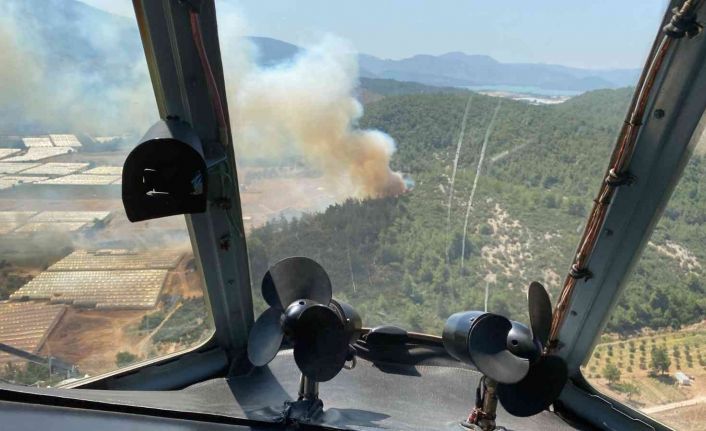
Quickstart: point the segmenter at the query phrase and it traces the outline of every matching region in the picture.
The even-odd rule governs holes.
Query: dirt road
[[[706,403],[706,396],[698,397],[683,401],[665,404],[653,406],[641,409],[643,413],[648,414],[652,414],[674,409],[686,407],[696,405],[702,403]]]

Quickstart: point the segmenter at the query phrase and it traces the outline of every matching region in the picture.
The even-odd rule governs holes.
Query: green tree
[[[623,386],[623,390],[627,396],[628,400],[633,400],[633,397],[640,394],[640,390],[639,387],[634,384],[630,383],[624,383]]]
[[[604,378],[608,380],[610,384],[616,383],[620,380],[621,374],[620,370],[612,363],[607,363],[602,372]]]
[[[479,233],[483,235],[492,235],[494,232],[493,227],[487,223],[484,223],[480,225],[479,229]]]
[[[554,209],[559,207],[559,203],[554,195],[548,194],[550,195],[546,195],[543,202],[545,207],[550,209]]]
[[[119,367],[124,367],[133,363],[139,358],[136,355],[130,352],[125,351],[121,351],[116,354],[116,365]]]
[[[656,347],[652,349],[652,355],[650,365],[651,370],[656,374],[658,373],[665,374],[669,369],[671,362],[666,347]]]
[[[7,363],[3,372],[0,373],[0,378],[15,383],[26,385],[37,385],[44,386],[44,384],[52,379],[47,366],[29,362],[24,365],[20,365],[13,363]],[[59,381],[54,376],[55,382]]]
[[[585,217],[586,215],[586,209],[584,203],[577,200],[573,200],[569,205],[567,212],[570,215],[578,217]]]

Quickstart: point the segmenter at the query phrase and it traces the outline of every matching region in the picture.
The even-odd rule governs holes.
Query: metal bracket
[[[693,9],[689,9],[687,12],[683,12],[678,6],[672,9],[673,15],[669,23],[662,28],[665,34],[676,39],[680,39],[687,35],[690,39],[701,33],[703,26],[697,20],[697,14]]]
[[[570,276],[575,279],[582,279],[587,280],[591,278],[593,274],[591,272],[588,268],[580,268],[575,264],[571,266],[569,273]]]
[[[200,264],[206,288],[205,292],[216,329],[215,342],[227,353],[232,373],[249,370],[246,351],[248,333],[253,321],[253,311],[248,262],[234,154],[232,146],[224,147],[223,142],[233,142],[230,136],[223,136],[213,107],[206,76],[191,32],[190,13],[195,7],[198,11],[204,49],[208,57],[219,93],[225,96],[225,87],[217,31],[214,0],[188,1],[161,0],[157,1],[133,0],[160,116],[177,116],[190,124],[203,143],[205,158],[214,162],[209,164],[209,183],[215,185],[209,195],[210,204],[205,213],[185,216],[195,255]],[[227,119],[227,104],[224,96],[221,102]],[[229,238],[227,247],[223,247],[223,237]],[[221,205],[224,198],[229,201],[229,205]]]
[[[496,394],[497,382],[483,375],[479,382],[476,392],[475,406],[466,420],[461,422],[461,427],[475,431],[486,431],[505,430],[505,428],[497,426],[495,421],[498,401]]]
[[[311,380],[302,374],[300,378],[300,386],[297,401],[286,401],[284,410],[282,414],[282,418],[285,423],[305,423],[310,422],[323,414],[323,403],[318,396],[318,382]]]
[[[631,185],[636,181],[636,177],[635,177],[628,172],[622,172],[618,173],[612,168],[605,179],[606,184],[612,187],[617,187],[625,185]]]

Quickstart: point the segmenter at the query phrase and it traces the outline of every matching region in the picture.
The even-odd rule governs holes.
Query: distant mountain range
[[[472,55],[459,52],[453,52],[441,55],[420,55],[398,60],[382,59],[366,54],[359,54],[360,76],[366,78],[378,78],[421,83],[427,85],[451,87],[501,87],[532,88],[536,91],[563,91],[578,92],[606,88],[617,88],[635,85],[640,73],[640,69],[614,69],[610,70],[584,69],[549,64],[503,63],[485,55]],[[261,53],[260,64],[270,65],[291,59],[302,49],[298,46],[271,38],[261,37],[251,37]]]
[[[133,20],[113,15],[75,0],[9,0],[10,11],[19,24],[17,28],[25,42],[29,42],[34,55],[43,56],[56,70],[92,78],[84,84],[99,93],[106,87],[129,86],[132,75],[130,70],[143,54],[138,33]],[[553,91],[568,91],[577,93],[602,88],[614,88],[634,85],[639,75],[639,69],[605,70],[591,70],[544,64],[502,63],[488,56],[453,52],[441,55],[420,55],[398,60],[382,59],[366,54],[359,54],[360,77],[365,78],[390,79],[440,87],[503,87],[530,88],[538,94],[549,94]],[[269,66],[291,59],[304,48],[280,40],[264,37],[250,37],[259,50],[258,64]]]

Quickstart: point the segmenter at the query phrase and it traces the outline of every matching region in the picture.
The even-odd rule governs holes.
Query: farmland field
[[[703,417],[706,406],[706,321],[675,331],[664,331],[649,333],[625,339],[614,335],[604,335],[587,364],[583,368],[583,374],[596,389],[649,415],[656,419],[691,430],[706,430],[706,424],[698,419]],[[667,370],[654,371],[652,354],[657,349],[666,349],[668,360]],[[674,377],[679,370],[692,379],[690,386],[680,385]],[[613,364],[619,371],[619,377],[612,382],[608,380],[606,371]]]

